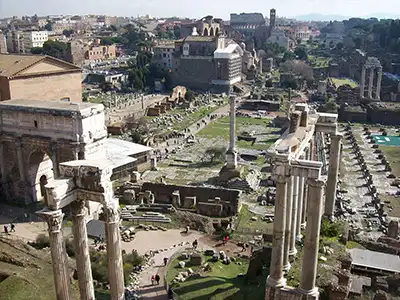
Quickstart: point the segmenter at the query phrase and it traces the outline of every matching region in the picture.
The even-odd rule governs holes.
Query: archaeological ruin
[[[319,299],[319,293],[316,284],[319,242],[321,218],[323,214],[328,218],[334,218],[334,212],[341,146],[341,135],[337,132],[337,114],[318,113],[312,110],[305,104],[296,104],[290,115],[290,126],[278,141],[270,148],[269,153],[273,162],[273,176],[276,182],[275,219],[273,230],[273,240],[270,272],[267,281],[266,299],[282,299],[292,294],[293,299]],[[301,236],[301,229],[305,227],[305,241],[302,268],[300,278],[300,287],[296,290],[287,286],[284,275],[290,268],[290,262],[289,257],[297,254],[295,243]],[[329,163],[328,169],[324,148],[328,138],[330,140]],[[326,188],[325,202],[322,200],[326,181]],[[327,140],[324,136],[329,135]]]

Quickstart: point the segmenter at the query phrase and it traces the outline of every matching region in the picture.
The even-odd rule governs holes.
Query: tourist
[[[186,226],[186,232],[184,233],[188,234],[190,227],[188,226]]]
[[[244,243],[242,245],[242,252],[245,252],[246,250],[247,245],[248,244]]]
[[[154,285],[155,279],[155,275],[152,275],[151,280],[152,285]]]
[[[160,276],[157,274],[156,273],[155,280],[157,283],[158,286],[160,281]]]
[[[5,234],[9,234],[8,230],[8,226],[6,225],[4,225],[4,232]]]
[[[223,239],[223,244],[226,245],[226,244],[229,240],[229,236],[225,236],[224,241]]]
[[[164,257],[163,261],[164,259],[164,266],[166,266],[168,261],[168,258],[166,257]]]
[[[198,244],[197,238],[192,244],[193,247],[196,251]]]
[[[15,224],[11,223],[10,226],[11,229],[10,232],[15,232]]]

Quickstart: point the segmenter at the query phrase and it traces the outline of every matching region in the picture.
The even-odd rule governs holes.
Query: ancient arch
[[[217,36],[219,34],[219,30],[218,26],[215,30],[215,35]]]
[[[204,36],[208,36],[209,35],[208,28],[204,28],[203,34]]]
[[[53,163],[47,151],[40,149],[35,149],[29,156],[27,167],[27,182],[31,192],[30,194],[33,202],[40,201],[44,201],[45,199],[44,186],[49,180],[54,178],[53,167]]]
[[[210,33],[209,34],[210,36],[214,36],[214,29],[212,26],[210,29]]]

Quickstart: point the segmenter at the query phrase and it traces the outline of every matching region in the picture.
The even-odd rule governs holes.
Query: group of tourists
[[[10,231],[7,225],[4,225],[4,233],[8,235],[9,234],[11,233],[9,232],[15,232],[15,224],[11,223],[10,224]]]

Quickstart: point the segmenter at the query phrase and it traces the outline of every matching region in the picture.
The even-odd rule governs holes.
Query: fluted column
[[[305,212],[303,212],[304,193],[304,189],[305,181],[304,177],[299,177],[298,199],[298,202],[296,214],[296,231],[295,229],[296,240],[301,240],[302,238],[301,229],[303,213],[305,214]]]
[[[25,168],[26,162],[25,157],[23,151],[23,146],[22,142],[18,142],[16,143],[17,149],[17,154],[18,164],[20,179],[21,182],[25,182],[26,181],[26,177]]]
[[[234,96],[230,96],[230,131],[229,148],[227,152],[227,168],[230,169],[236,169],[237,167],[237,154],[235,145],[236,135],[236,110],[235,108],[236,104],[236,100]]]
[[[266,281],[267,287],[275,289],[282,287],[286,285],[286,281],[283,276],[283,267],[284,245],[284,232],[286,224],[286,199],[287,189],[289,177],[282,175],[278,175],[276,181],[276,189],[275,212],[273,231],[272,254],[271,253],[270,273]],[[270,291],[267,290],[267,294],[274,293],[274,290]]]
[[[382,68],[381,66],[378,70],[378,74],[376,90],[376,99],[379,100],[380,100],[381,85],[382,77]]]
[[[107,203],[103,208],[105,215],[105,230],[107,242],[108,271],[111,296],[111,300],[124,300],[124,281],[123,266],[120,235],[119,228],[120,219],[117,205],[117,201],[114,203]]]
[[[80,300],[95,300],[94,291],[89,250],[86,226],[86,222],[85,218],[87,213],[87,210],[85,206],[85,201],[79,200],[71,203],[72,213],[73,230],[74,240],[76,252],[76,262],[80,295]]]
[[[361,74],[360,91],[360,97],[363,98],[364,98],[365,92],[365,85],[366,69],[364,65],[363,64]]]
[[[308,299],[318,299],[319,294],[318,289],[315,285],[316,281],[318,258],[320,230],[320,226],[322,214],[322,196],[324,184],[324,181],[317,179],[308,179],[307,181],[309,190],[308,193],[308,202],[307,223],[302,266],[300,280],[300,286],[299,291],[303,294],[308,296]]]
[[[290,228],[289,245],[290,243],[289,251],[289,255],[293,256],[297,254],[296,243],[295,245],[296,240],[297,214],[298,207],[299,177],[295,176],[296,177],[292,177],[293,183],[292,204],[290,208],[288,205],[288,210],[291,209],[290,216]]]
[[[55,143],[51,145],[52,154],[51,152],[52,157],[51,158],[53,166],[53,174],[55,179],[59,177],[59,165],[57,149],[57,144]]]
[[[285,226],[284,245],[283,271],[287,271],[290,270],[291,265],[289,259],[290,250],[291,242],[291,231],[292,213],[292,209],[294,190],[295,186],[294,186],[296,178],[292,176],[288,179],[286,198],[286,212],[285,216],[286,220]]]
[[[50,247],[52,260],[53,274],[55,284],[56,296],[56,300],[70,300],[69,293],[69,283],[70,281],[67,269],[66,251],[65,248],[62,231],[61,232],[62,223],[64,215],[61,210],[52,211],[46,210],[42,210],[36,213],[41,216],[48,224],[48,228],[50,241]]]
[[[325,215],[329,218],[333,218],[334,216],[335,203],[338,177],[339,173],[340,157],[341,142],[342,134],[331,134],[331,143],[329,157],[328,175],[327,182],[326,192],[325,211]]]
[[[370,69],[369,81],[368,90],[368,97],[369,99],[373,99],[373,94],[372,96],[373,88],[374,73],[374,69],[372,66]]]

